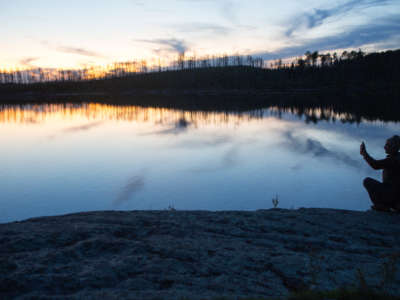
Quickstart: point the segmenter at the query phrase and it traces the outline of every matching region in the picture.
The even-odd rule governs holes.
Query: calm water
[[[387,137],[400,132],[400,123],[367,122],[355,123],[343,122],[352,118],[349,114],[336,115],[318,110],[307,113],[315,119],[322,116],[325,120],[317,123],[307,122],[308,117],[301,116],[295,111],[280,112],[275,108],[239,113],[192,112],[167,109],[93,104],[73,105],[56,105],[0,106],[0,158],[1,162],[0,175],[0,223],[39,216],[94,210],[166,209],[171,206],[179,210],[252,210],[272,207],[272,198],[278,196],[280,208],[321,207],[361,210],[369,209],[368,197],[361,184],[363,178],[368,175],[380,180],[380,173],[369,169],[359,155],[359,145],[362,140],[366,141],[368,151],[375,157],[385,157],[383,146]]]

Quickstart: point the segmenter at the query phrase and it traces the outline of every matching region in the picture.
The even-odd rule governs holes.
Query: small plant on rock
[[[170,211],[176,211],[175,207],[172,205],[168,205],[168,206],[167,210]]]
[[[276,208],[277,208],[279,203],[279,199],[277,193],[276,196],[272,198],[272,203],[275,209]]]

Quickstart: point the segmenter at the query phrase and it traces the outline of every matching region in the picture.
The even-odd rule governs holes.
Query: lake
[[[246,210],[267,209],[273,207],[272,199],[278,199],[278,208],[323,207],[357,210],[367,210],[370,206],[368,196],[361,184],[366,175],[380,180],[381,173],[369,168],[359,154],[359,144],[364,140],[371,155],[377,158],[385,157],[383,146],[387,138],[400,132],[400,123],[367,120],[353,117],[350,113],[337,113],[316,108],[303,111],[273,107],[251,111],[227,112],[187,111],[153,107],[117,106],[95,103],[77,104],[0,105],[0,158],[1,162],[0,175],[0,223],[34,217],[97,210],[160,210],[164,209],[191,210]]]

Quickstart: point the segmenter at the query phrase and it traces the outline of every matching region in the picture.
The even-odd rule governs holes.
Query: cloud
[[[237,9],[236,4],[232,1],[224,1],[221,6],[220,9],[220,10],[222,17],[223,17],[230,22],[235,23],[237,23],[238,20],[237,15]]]
[[[372,21],[368,24],[351,28],[347,28],[347,30],[341,33],[320,38],[299,40],[296,42],[300,45],[282,48],[274,52],[256,53],[255,55],[260,56],[266,60],[303,55],[306,51],[320,50],[321,51],[348,48],[358,48],[368,44],[386,43],[391,40],[398,38],[400,34],[400,14],[391,17],[383,18]]]
[[[176,52],[180,54],[184,53],[188,50],[188,46],[187,42],[182,39],[171,38],[169,39],[137,39],[133,41],[135,41],[152,44],[157,45],[162,47],[161,49],[157,49],[157,51],[161,51],[162,50],[168,52]]]
[[[237,28],[248,31],[252,31],[257,29],[259,27],[252,25],[245,25],[239,24],[238,23]]]
[[[332,151],[326,148],[322,143],[315,139],[311,138],[295,137],[292,132],[286,131],[283,135],[286,139],[284,145],[292,151],[310,155],[317,158],[329,158],[340,162],[358,169],[362,166],[359,160],[356,160],[344,153],[340,152]],[[295,169],[299,168],[300,166],[296,164]]]
[[[132,1],[132,5],[133,4],[137,6],[145,6],[145,2],[143,1],[134,1],[136,0]]]
[[[93,51],[89,50],[79,47],[74,47],[62,45],[48,41],[49,40],[41,40],[40,43],[45,46],[51,49],[53,49],[59,52],[62,52],[67,53],[80,55],[89,57],[104,58],[105,56]]]
[[[121,204],[129,200],[133,194],[138,192],[144,188],[145,182],[144,176],[140,175],[136,175],[129,179],[127,183],[122,189],[118,196],[113,200],[113,204],[116,206]]]
[[[30,64],[34,61],[39,59],[39,57],[26,57],[28,58],[24,58],[19,61],[19,64],[27,67],[31,67],[32,65]]]
[[[60,46],[56,47],[56,49],[57,51],[67,53],[76,54],[84,56],[93,57],[99,57],[97,58],[104,57],[104,56],[96,52],[92,51],[82,48],[73,47],[65,46]]]
[[[209,3],[215,6],[211,9],[214,9],[219,13],[220,17],[221,17],[230,23],[238,26],[241,27],[239,19],[240,13],[240,9],[243,4],[244,1],[234,0],[180,0],[181,2],[204,3]],[[244,29],[253,29],[253,27],[251,26],[244,26]]]
[[[286,30],[285,35],[289,37],[293,35],[293,33],[300,29],[311,29],[318,26],[322,25],[327,18],[334,16],[339,16],[349,12],[356,9],[358,10],[371,7],[378,6],[386,5],[391,1],[387,0],[351,0],[328,9],[315,9],[311,12],[304,13],[294,17],[292,22],[288,29]]]
[[[237,3],[241,3],[239,1],[231,0],[178,0],[182,2],[203,3],[207,3],[215,4],[220,16],[229,22],[234,24],[238,24],[238,7]]]
[[[229,34],[232,30],[232,29],[228,27],[215,24],[207,23],[185,23],[187,24],[182,24],[174,26],[179,32],[193,32],[195,33],[200,32],[204,32],[216,35],[225,35]]]

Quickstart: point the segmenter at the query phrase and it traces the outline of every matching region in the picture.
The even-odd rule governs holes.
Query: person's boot
[[[400,204],[395,204],[393,208],[393,211],[397,213],[400,213]]]
[[[385,206],[381,205],[375,205],[377,204],[371,206],[371,208],[372,210],[385,212],[389,212],[391,211],[390,207]]]

